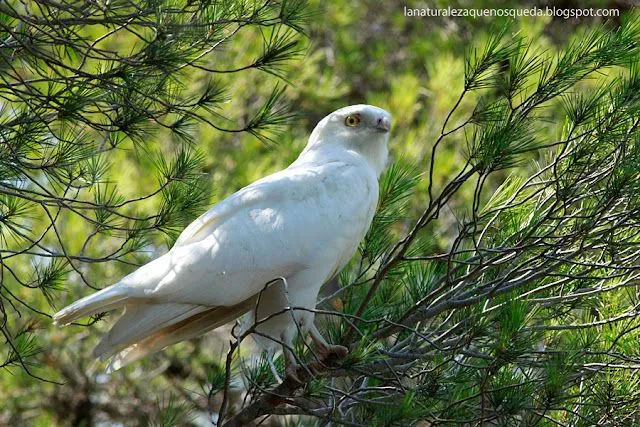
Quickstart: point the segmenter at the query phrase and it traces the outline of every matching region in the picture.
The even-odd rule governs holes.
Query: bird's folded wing
[[[209,235],[219,222],[240,210],[262,202],[276,203],[277,201],[295,194],[297,198],[301,197],[301,189],[309,188],[307,184],[312,181],[312,186],[317,183],[319,174],[331,168],[338,169],[344,168],[344,163],[336,161],[318,165],[309,165],[305,168],[288,168],[258,180],[216,204],[186,227],[177,239],[175,246],[182,246],[199,241]]]
[[[234,213],[239,209],[244,208],[267,197],[273,188],[279,174],[274,174],[256,182],[238,191],[212,207],[191,223],[185,228],[178,238],[174,246],[182,246],[196,242],[202,239],[208,235],[218,222]]]
[[[287,277],[312,267],[325,270],[327,275],[343,264],[344,253],[350,255],[360,239],[362,224],[368,222],[372,207],[368,175],[343,163],[335,162],[330,164],[316,165],[287,169],[254,183],[226,199],[189,226],[163,261],[168,271],[148,294],[157,302],[169,302],[210,306],[232,306],[260,292],[268,282],[278,277]]]

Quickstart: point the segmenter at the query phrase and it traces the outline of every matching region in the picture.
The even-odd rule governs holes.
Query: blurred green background
[[[617,8],[621,15],[632,12],[632,1],[612,0],[541,2],[483,0],[406,2],[350,1],[310,2],[305,53],[285,66],[286,98],[300,118],[273,138],[278,144],[267,144],[250,135],[218,132],[202,122],[193,129],[195,145],[205,154],[207,186],[212,204],[259,178],[284,167],[297,157],[313,127],[323,116],[345,105],[361,103],[373,104],[392,112],[394,123],[390,147],[393,159],[406,159],[426,171],[433,143],[439,134],[444,118],[463,90],[465,54],[475,47],[481,48],[491,33],[503,25],[509,25],[509,32],[525,34],[535,52],[551,56],[590,27],[604,24],[601,18],[566,19],[547,17],[509,19],[405,16],[405,7],[522,8],[553,6],[564,8]],[[42,377],[67,383],[61,386],[36,380],[18,368],[0,371],[0,424],[49,426],[74,424],[85,410],[100,414],[94,422],[113,420],[126,424],[162,424],[162,408],[188,400],[197,405],[207,405],[202,385],[223,354],[223,341],[215,335],[193,342],[180,344],[112,375],[108,383],[99,373],[102,367],[90,358],[91,350],[111,319],[88,328],[73,326],[57,330],[47,319],[36,315],[19,320],[38,330],[40,351],[32,360],[34,372]],[[136,151],[131,143],[111,155],[110,181],[128,198],[143,194],[158,183],[148,171],[153,165],[150,153]],[[242,119],[282,79],[258,70],[221,77],[234,95],[220,113]],[[243,32],[216,57],[217,64],[242,64],[260,54],[262,44],[259,32]],[[437,157],[435,186],[443,182],[464,159],[466,144],[464,133],[449,139]],[[119,264],[95,264],[85,272],[92,283],[111,284],[136,267]],[[472,187],[458,195],[449,216],[440,222],[451,227],[437,229],[437,242],[444,248],[458,216],[463,214],[472,194]],[[79,249],[89,231],[83,222],[69,217],[60,231],[71,248]],[[56,294],[55,307],[59,308],[91,291],[69,275],[67,291]],[[19,288],[19,296],[43,311],[51,314],[54,310],[39,291]],[[149,151],[171,153],[174,148],[169,133],[156,131]],[[424,203],[427,181],[423,179],[408,216],[418,215]],[[184,81],[185,89],[196,91],[209,81],[205,71]],[[102,239],[87,250],[92,256],[109,251],[117,243]],[[467,96],[453,121],[470,114],[477,98]],[[139,257],[141,263],[167,250],[167,242],[158,240],[153,251]],[[132,42],[124,36],[108,41],[125,49]],[[551,125],[543,131],[551,141],[560,130]],[[526,175],[533,158],[516,172]],[[546,113],[561,115],[559,105]],[[500,183],[500,174],[495,174],[493,188]],[[615,26],[619,20],[613,19],[605,25]],[[155,208],[151,199],[148,209]]]

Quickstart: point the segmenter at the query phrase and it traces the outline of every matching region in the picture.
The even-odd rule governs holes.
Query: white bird
[[[370,105],[354,105],[334,111],[317,124],[300,156],[287,168],[259,180],[236,192],[208,210],[185,229],[169,252],[141,267],[115,284],[77,301],[54,315],[54,324],[65,325],[85,316],[124,307],[124,313],[94,350],[94,356],[104,360],[112,358],[107,371],[114,370],[174,343],[193,338],[229,322],[246,313],[258,320],[273,316],[254,327],[264,344],[269,336],[283,345],[288,375],[295,371],[295,356],[292,351],[292,342],[299,330],[307,331],[321,354],[335,353],[343,357],[347,348],[328,344],[314,325],[314,311],[320,287],[339,272],[354,254],[370,226],[378,202],[378,179],[387,161],[391,115],[384,110]],[[307,310],[286,310],[293,307],[302,307]]]

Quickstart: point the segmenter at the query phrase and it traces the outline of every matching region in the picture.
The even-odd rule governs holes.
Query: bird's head
[[[339,146],[360,153],[371,165],[379,175],[386,164],[388,153],[387,145],[391,126],[391,115],[383,109],[369,105],[360,104],[345,107],[337,110],[322,119],[317,125],[310,136],[309,141],[303,153],[325,146]]]

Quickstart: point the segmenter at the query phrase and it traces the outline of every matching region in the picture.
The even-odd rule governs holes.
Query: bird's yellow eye
[[[345,119],[345,125],[351,127],[355,127],[359,125],[360,121],[360,116],[356,114],[348,115]]]

